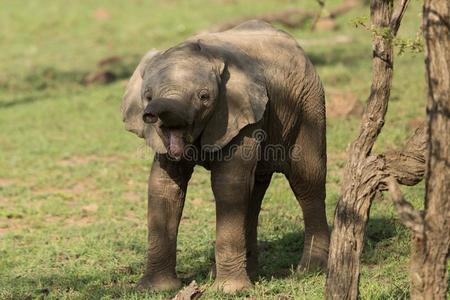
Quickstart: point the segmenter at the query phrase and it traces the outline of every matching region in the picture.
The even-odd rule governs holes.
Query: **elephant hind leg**
[[[250,200],[247,215],[246,239],[247,257],[247,272],[251,278],[255,278],[256,276],[258,265],[258,257],[257,234],[258,219],[260,211],[263,198],[269,185],[271,180],[272,174],[267,174],[265,175],[256,175],[255,178],[254,186]]]
[[[326,270],[328,256],[329,240],[329,231],[326,218],[325,203],[325,179],[326,171],[325,162],[320,160],[310,164],[306,163],[304,161],[292,162],[291,171],[287,177],[291,187],[301,207],[303,213],[305,229],[304,236],[304,245],[302,257],[298,267],[298,271],[322,270]]]

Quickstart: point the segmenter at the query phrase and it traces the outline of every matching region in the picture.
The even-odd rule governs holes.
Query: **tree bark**
[[[447,262],[450,244],[450,216],[449,187],[450,183],[449,166],[450,102],[450,2],[446,0],[425,0],[423,10],[424,33],[426,48],[426,57],[425,62],[428,85],[428,103],[427,107],[429,136],[427,153],[428,171],[426,178],[425,212],[423,220],[423,234],[413,234],[413,246],[411,262],[411,299],[446,299],[448,284]]]
[[[370,207],[375,195],[376,191],[383,188],[384,179],[390,176],[388,165],[389,155],[371,156],[372,148],[383,126],[389,100],[393,70],[393,49],[392,40],[395,36],[400,25],[402,17],[409,1],[401,0],[393,11],[393,0],[371,0],[371,17],[372,23],[380,33],[375,32],[373,43],[373,55],[372,66],[373,70],[371,91],[358,138],[349,147],[349,160],[345,170],[342,195],[335,212],[334,225],[330,242],[330,252],[328,262],[328,273],[326,287],[326,299],[357,299],[359,295],[360,259],[364,243],[364,239]],[[410,181],[411,182],[420,181],[420,178]],[[408,165],[403,167],[408,169]]]

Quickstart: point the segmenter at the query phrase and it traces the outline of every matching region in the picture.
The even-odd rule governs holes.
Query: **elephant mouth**
[[[169,155],[176,160],[180,160],[183,156],[184,150],[186,145],[184,136],[185,134],[185,130],[180,128],[169,128],[160,126],[158,132],[163,141]]]

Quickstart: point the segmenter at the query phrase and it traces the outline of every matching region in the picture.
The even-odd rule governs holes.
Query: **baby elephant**
[[[188,183],[195,165],[200,164],[211,171],[211,183],[216,205],[216,232],[215,255],[216,270],[215,287],[229,294],[252,286],[250,279],[257,269],[257,224],[262,200],[274,172],[280,172],[285,175],[302,209],[305,223],[305,239],[303,253],[298,269],[302,271],[326,267],[329,243],[329,235],[325,212],[326,134],[324,91],[318,75],[302,49],[290,35],[261,21],[249,21],[225,32],[200,34],[165,51],[150,51],[143,58],[129,81],[123,100],[122,111],[126,129],[145,139],[148,145],[156,152],[148,183],[148,260],[145,274],[138,285],[142,288],[164,290],[180,288],[181,283],[175,273],[177,235]]]

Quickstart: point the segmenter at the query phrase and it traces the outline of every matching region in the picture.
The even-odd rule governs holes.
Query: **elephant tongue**
[[[183,140],[183,132],[180,130],[170,130],[169,133],[169,153],[173,158],[177,159],[181,159],[184,149],[185,144]]]

